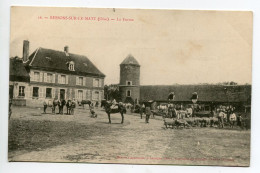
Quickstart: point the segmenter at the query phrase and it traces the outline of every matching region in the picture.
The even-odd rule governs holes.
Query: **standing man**
[[[151,105],[150,107],[149,102],[146,106],[145,111],[146,115],[146,118],[145,122],[148,123],[149,123],[149,119],[151,114]]]
[[[142,120],[142,116],[145,111],[145,105],[143,103],[141,107],[140,105],[140,114]]]
[[[43,103],[44,109],[43,107],[44,111],[43,113],[46,114],[47,104],[46,99],[44,99]]]
[[[61,102],[61,114],[63,114],[63,109],[66,104],[66,102],[64,98]]]
[[[74,110],[76,106],[76,102],[74,97],[71,104],[71,115],[74,115]]]

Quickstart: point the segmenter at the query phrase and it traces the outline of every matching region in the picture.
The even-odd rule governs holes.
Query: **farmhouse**
[[[123,61],[120,65],[120,82],[119,86],[121,94],[121,98],[123,102],[129,102],[133,104],[138,104],[138,102],[143,102],[151,100],[156,101],[157,105],[161,103],[171,103],[187,105],[189,104],[193,104],[192,100],[195,92],[196,94],[196,103],[208,107],[205,109],[210,109],[209,107],[213,105],[232,105],[242,109],[246,105],[251,105],[251,85],[212,85],[208,84],[188,85],[140,85],[140,65],[136,59],[132,55],[128,55]]]
[[[29,57],[29,41],[25,40],[23,47],[23,60],[11,59],[10,62],[10,81],[9,85],[10,91],[10,96],[13,100],[13,104],[24,105],[38,106],[42,105],[43,99],[72,99],[74,98],[79,101],[84,100],[89,100],[99,102],[103,99],[104,91],[104,80],[105,76],[86,56],[69,53],[69,46],[64,46],[64,51],[60,51],[38,47]],[[20,74],[24,76],[19,77]]]

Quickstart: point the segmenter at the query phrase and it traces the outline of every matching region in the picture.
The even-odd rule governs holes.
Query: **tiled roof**
[[[30,77],[28,73],[25,68],[21,58],[16,57],[14,58],[10,58],[10,71],[9,75],[10,79],[8,80],[13,81],[28,82],[30,81]]]
[[[136,59],[130,54],[123,60],[124,61],[120,64],[123,65],[130,65],[128,64],[132,65],[135,65],[140,66],[140,65]]]
[[[49,49],[39,47],[35,52],[34,52],[29,56],[29,60],[26,64],[34,68],[39,68],[46,69],[52,71],[60,71],[66,73],[70,73],[80,75],[90,75],[102,77],[106,77],[105,76],[86,56],[69,53],[66,56],[65,52]],[[75,71],[70,71],[68,67],[68,63],[70,62],[73,61],[75,65],[74,66]]]
[[[172,92],[174,92],[175,96],[175,101],[191,101],[192,94],[197,91],[198,97],[198,101],[211,102],[248,102],[251,97],[251,85],[236,85],[232,86],[218,85],[161,85],[157,85],[155,86],[140,86],[140,99],[143,100],[150,100],[165,101],[168,99],[168,95]]]

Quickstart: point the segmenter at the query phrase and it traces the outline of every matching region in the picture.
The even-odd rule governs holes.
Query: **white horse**
[[[230,127],[233,128],[236,121],[237,121],[237,117],[235,113],[232,113],[229,118],[230,123]]]

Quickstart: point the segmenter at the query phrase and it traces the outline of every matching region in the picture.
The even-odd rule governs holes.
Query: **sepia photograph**
[[[67,7],[39,7],[11,6],[10,31],[9,84],[8,141],[8,162],[47,162],[92,163],[158,165],[233,166],[250,167],[252,61],[253,11],[176,10],[156,9],[85,8]]]

